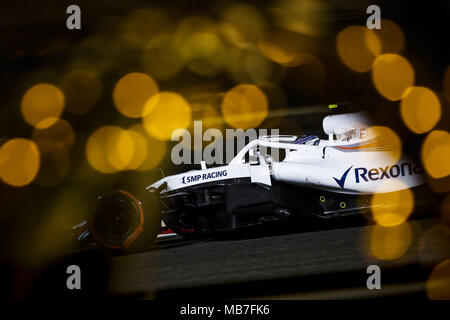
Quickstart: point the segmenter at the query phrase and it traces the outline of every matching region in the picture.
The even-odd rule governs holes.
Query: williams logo
[[[352,166],[346,170],[340,179],[338,179],[334,177],[333,177],[334,179],[338,184],[341,188],[344,188],[345,183],[347,176],[349,172],[353,166]]]
[[[184,184],[206,180],[227,176],[227,170],[224,170],[220,171],[206,173],[193,175],[183,176],[181,180],[182,180],[183,185]]]

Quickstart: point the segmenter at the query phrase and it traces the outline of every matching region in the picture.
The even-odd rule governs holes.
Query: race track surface
[[[334,229],[326,226],[319,230],[304,231],[296,233],[214,240],[186,240],[179,237],[163,240],[156,244],[154,250],[143,253],[112,258],[110,262],[110,274],[108,292],[115,295],[129,295],[141,298],[277,298],[287,299],[308,298],[358,298],[394,296],[398,294],[425,295],[425,283],[430,271],[430,266],[450,256],[450,246],[439,241],[423,246],[421,238],[425,231],[437,223],[437,220],[429,219],[409,222],[413,235],[411,244],[404,255],[394,260],[380,260],[373,257],[368,252],[371,231],[374,226],[366,226],[356,225]],[[380,265],[382,272],[383,290],[367,290],[366,285],[367,275],[366,268],[373,264]]]

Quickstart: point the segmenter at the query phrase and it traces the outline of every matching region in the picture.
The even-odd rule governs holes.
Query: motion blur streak
[[[412,231],[410,225],[406,223],[402,223],[402,224],[392,227],[374,226],[370,231],[370,253],[375,257],[382,260],[393,260],[399,258],[405,254],[410,246],[412,241]]]
[[[408,189],[393,192],[383,193],[384,189],[388,189],[394,185],[399,188],[403,188],[407,187],[404,183],[398,180],[387,180],[382,182],[376,193],[372,197],[371,202],[373,218],[378,225],[385,227],[391,227],[399,225],[406,221],[406,220],[412,211],[414,206],[414,197],[412,191]]]
[[[294,33],[290,33],[285,31],[278,31],[273,34],[270,38],[262,41],[258,43],[258,47],[262,54],[271,60],[277,63],[284,64],[291,62],[300,52],[301,44],[301,40],[300,36]]]
[[[328,4],[321,0],[280,0],[277,4],[272,6],[269,11],[271,12],[274,19],[278,25],[285,29],[309,36],[316,37],[323,36],[326,28],[326,21],[320,17],[327,14],[329,10]]]
[[[400,109],[402,118],[407,127],[412,131],[418,134],[424,133],[432,129],[440,119],[441,115],[441,106],[438,98],[432,90],[424,87],[410,87],[405,92],[402,99]]]
[[[442,178],[447,177],[450,173],[450,134],[446,131],[438,130],[434,130],[428,134],[426,138],[423,143],[421,151],[421,159],[426,171],[431,177],[436,178]]]
[[[400,138],[391,128],[384,126],[372,126],[367,129],[367,134],[368,138],[375,138],[379,139],[379,146],[384,148],[388,158],[391,163],[395,163],[399,161],[402,155],[402,142]],[[370,157],[370,154],[367,154],[366,157]]]
[[[450,229],[446,228],[443,224],[438,223],[427,229],[421,236],[420,240],[417,254],[420,262],[423,265],[430,268],[441,261],[449,257],[447,252],[450,252]],[[440,251],[440,254],[436,253]]]
[[[21,109],[23,117],[27,123],[35,127],[42,129],[49,127],[55,123],[63,111],[64,107],[64,96],[61,90],[56,86],[49,84],[37,84],[26,91],[21,102]]]
[[[376,58],[373,65],[372,76],[373,83],[380,94],[387,99],[392,101],[396,101],[401,99],[406,89],[414,84],[414,71],[410,63],[402,56],[395,54],[384,54]]]
[[[439,265],[435,266],[428,279],[426,287],[427,291],[427,297],[432,300],[450,300],[450,260],[449,259],[442,261]]]
[[[155,81],[149,76],[144,73],[130,73],[121,78],[114,87],[113,98],[115,105],[119,112],[128,117],[133,118],[138,118],[144,116],[144,108],[146,101],[158,92],[158,87]]]
[[[10,185],[18,187],[27,185],[33,181],[37,174],[40,166],[40,154],[38,149],[36,143],[30,140],[21,138],[16,138],[8,141],[0,147],[0,178],[2,178],[4,182]]]
[[[177,129],[185,129],[189,127],[191,120],[191,107],[187,101],[179,94],[174,92],[160,92],[150,98],[145,105],[144,109],[143,126],[150,136],[159,140],[170,140],[173,131]]]
[[[267,99],[264,93],[255,85],[242,84],[234,87],[225,94],[222,104],[222,113],[225,121],[231,126],[235,128],[248,129],[248,128],[257,127],[267,117],[269,108]]]
[[[358,72],[364,72],[369,71],[372,67],[373,60],[381,53],[381,43],[377,36],[373,31],[361,26],[351,26],[342,30],[337,37],[337,51],[340,58],[345,65],[351,69]]]

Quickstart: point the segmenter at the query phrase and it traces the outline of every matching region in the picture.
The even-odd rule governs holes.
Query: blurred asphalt
[[[422,265],[431,265],[450,257],[450,247],[436,243],[434,247],[427,247],[427,252],[420,252],[420,236],[424,230],[433,225],[437,221],[429,219],[409,222],[413,233],[413,240],[405,255],[393,261],[381,261],[367,255],[368,238],[366,236],[373,226],[354,226],[349,228],[331,229],[325,226],[325,230],[249,238],[237,238],[226,240],[207,240],[191,241],[177,238],[160,242],[153,251],[144,253],[112,258],[108,291],[113,294],[128,295],[136,295],[145,298],[170,298],[174,297],[205,298],[310,298],[338,298],[377,297],[401,294],[424,294],[425,282],[430,270]],[[384,290],[374,290],[370,291],[366,289],[366,267],[372,264],[378,264],[382,271],[382,281]]]

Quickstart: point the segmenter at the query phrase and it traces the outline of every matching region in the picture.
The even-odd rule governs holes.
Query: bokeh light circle
[[[86,154],[89,164],[95,169],[103,173],[113,173],[122,170],[127,170],[134,157],[136,147],[132,135],[128,131],[116,126],[105,126],[94,131],[88,139],[86,146]]]
[[[143,126],[150,136],[159,140],[170,140],[174,130],[179,129],[185,129],[189,127],[191,120],[191,107],[187,101],[179,94],[174,92],[160,92],[150,98],[145,105],[144,109]]]
[[[225,94],[221,108],[224,119],[231,127],[245,129],[254,128],[261,124],[263,120],[267,117],[269,109],[267,98],[261,89],[254,85],[242,84],[234,87]]]
[[[402,30],[394,21],[387,19],[381,19],[381,29],[374,29],[373,31],[378,37],[381,43],[381,49],[382,53],[400,53],[403,49],[405,45],[405,38],[404,34]]]
[[[373,31],[361,26],[350,26],[340,31],[338,35],[336,44],[339,57],[346,66],[351,69],[358,72],[365,72],[371,69],[373,61],[381,52],[381,43],[377,36]]]
[[[153,138],[149,135],[141,124],[137,124],[130,127],[128,131],[134,131],[140,134],[140,135],[144,140],[146,144],[146,147],[143,147],[147,150],[145,159],[142,162],[135,170],[142,172],[148,171],[155,168],[159,165],[166,155],[167,147],[165,141],[158,140]]]
[[[25,121],[32,126],[42,129],[49,127],[55,123],[62,113],[64,108],[64,94],[58,87],[51,84],[37,84],[26,91],[21,102],[21,111]]]
[[[371,210],[374,221],[379,225],[385,227],[391,227],[399,225],[406,221],[414,207],[414,197],[412,192],[405,183],[399,180],[387,180],[380,185],[372,196],[371,201]],[[394,190],[396,189],[399,191],[384,192],[387,190]]]
[[[449,132],[441,130],[434,130],[428,134],[423,143],[421,150],[421,157],[422,163],[427,173],[432,177],[437,179],[447,177],[450,173],[450,136]]]
[[[113,100],[118,111],[127,117],[134,118],[138,118],[144,116],[144,107],[148,99],[158,92],[158,87],[156,83],[149,75],[143,73],[133,72],[135,73],[130,73],[121,78],[115,85],[113,93]]]
[[[370,253],[375,257],[382,260],[393,260],[399,258],[405,254],[411,245],[412,239],[412,231],[410,225],[405,223],[393,227],[373,226],[370,230],[370,235],[369,239],[370,243]]]
[[[410,130],[418,134],[424,133],[432,129],[440,119],[441,115],[441,107],[439,99],[433,91],[424,87],[410,87],[405,92],[401,101],[400,111],[404,123]]]
[[[43,140],[47,140],[56,141],[62,143],[66,147],[70,147],[74,144],[75,140],[75,133],[73,128],[69,122],[63,119],[57,119],[55,123],[51,126],[47,128],[43,129],[34,128],[32,132],[32,140],[38,142]]]
[[[414,84],[414,71],[410,63],[402,56],[395,54],[384,54],[377,57],[373,63],[372,76],[373,83],[380,94],[387,99],[392,101],[396,101],[401,99],[406,89]]]
[[[16,138],[8,141],[0,147],[0,178],[9,185],[18,187],[27,185],[32,182],[38,173],[40,166],[40,154],[38,149],[36,143],[30,140],[21,138]]]
[[[450,259],[446,259],[434,267],[427,281],[426,285],[427,297],[432,300],[450,300]]]

